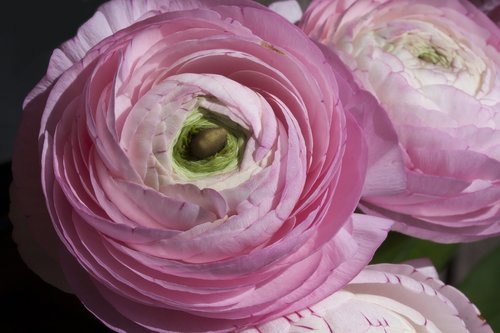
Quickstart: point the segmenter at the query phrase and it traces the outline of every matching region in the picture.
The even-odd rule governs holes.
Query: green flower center
[[[211,128],[203,129],[193,136],[189,146],[191,154],[194,158],[198,160],[202,160],[214,155],[221,151],[225,147],[227,143],[227,137],[228,133],[226,129],[222,127],[217,127],[215,128]]]
[[[449,68],[451,64],[450,60],[445,55],[435,48],[431,46],[428,46],[423,49],[419,50],[418,51],[417,58],[425,62],[430,63],[434,65],[439,65],[445,68]]]
[[[400,54],[401,50],[405,50],[409,52],[418,59],[426,63],[439,66],[448,69],[452,67],[453,59],[453,43],[447,39],[443,40],[436,38],[441,43],[437,44],[432,41],[432,37],[425,33],[420,33],[412,31],[409,31],[394,38],[383,46],[384,50],[396,55]],[[384,40],[388,37],[385,37]]]
[[[176,139],[174,140],[172,152],[172,165],[176,174],[187,180],[192,180],[223,173],[229,172],[238,168],[242,158],[248,136],[248,131],[233,121],[229,117],[201,108],[197,108],[185,121]]]

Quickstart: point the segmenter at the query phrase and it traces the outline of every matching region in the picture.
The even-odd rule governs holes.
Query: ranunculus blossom
[[[114,330],[133,332],[182,332],[229,331],[255,325],[317,303],[345,285],[364,268],[390,228],[390,220],[352,214],[362,193],[384,194],[386,181],[373,177],[365,183],[366,172],[385,175],[387,159],[400,170],[396,136],[386,115],[371,95],[358,89],[339,59],[326,49],[322,50],[301,31],[274,12],[254,2],[239,0],[150,0],[136,1],[116,0],[103,5],[93,17],[79,29],[78,35],[54,51],[46,76],[27,97],[13,163],[12,210],[15,237],[24,260],[46,280],[76,293],[88,309]],[[390,176],[391,191],[404,186],[404,173]],[[381,134],[365,141],[362,131]]]
[[[322,301],[302,311],[297,312],[244,331],[245,333],[308,332],[360,333],[365,332],[412,332],[429,333],[433,332],[474,333],[493,333],[492,329],[481,316],[475,306],[457,289],[440,281],[436,271],[432,265],[427,264],[417,268],[406,264],[380,264],[368,266],[344,288]],[[419,260],[419,265],[424,264]]]
[[[399,222],[394,224],[394,229],[407,234],[440,242],[470,241],[500,235],[500,29],[467,0],[447,0],[443,1],[425,0],[316,0],[307,10],[301,24],[307,34],[337,51],[360,85],[375,95],[389,116],[397,132],[404,161],[407,184],[405,190],[387,195],[368,195],[363,198],[361,208],[367,213],[389,217]]]

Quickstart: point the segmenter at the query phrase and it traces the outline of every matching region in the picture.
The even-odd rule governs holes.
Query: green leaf
[[[491,326],[494,332],[500,332],[500,311],[498,311],[498,306],[500,298],[500,246],[497,246],[494,250],[484,257],[481,260],[471,271],[471,272],[458,287],[480,310],[483,316]]]
[[[394,232],[390,232],[388,237],[377,251],[371,263],[399,263],[410,259],[427,258],[431,260],[438,271],[442,271],[446,266],[454,255],[458,246],[457,244],[441,244],[415,238]]]

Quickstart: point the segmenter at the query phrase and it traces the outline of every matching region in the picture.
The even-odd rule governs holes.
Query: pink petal
[[[363,193],[364,197],[381,195],[401,192],[406,186],[406,177],[401,153],[397,136],[392,124],[387,115],[373,96],[369,93],[359,88],[354,82],[352,75],[345,66],[342,65],[340,59],[332,52],[324,47],[322,47],[323,52],[330,62],[337,65],[332,67],[336,75],[338,82],[342,104],[347,111],[351,112],[362,129],[368,146],[368,168]]]
[[[283,0],[281,1],[276,1],[270,4],[269,7],[270,9],[279,14],[285,18],[291,23],[295,23],[301,19],[302,15],[302,10],[297,0]]]
[[[44,93],[39,95],[25,106],[23,113],[23,119],[16,138],[16,146],[21,148],[15,149],[12,163],[13,181],[10,191],[11,204],[9,213],[9,217],[14,224],[13,236],[22,257],[28,266],[47,282],[68,292],[67,283],[57,262],[61,244],[52,226],[51,220],[46,207],[41,185],[38,139],[40,120],[45,102],[48,94]]]

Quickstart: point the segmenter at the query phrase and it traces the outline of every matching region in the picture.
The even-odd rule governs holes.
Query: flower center
[[[172,165],[175,173],[186,180],[198,179],[217,174],[228,172],[238,168],[244,152],[248,136],[247,130],[224,115],[213,112],[200,107],[189,116],[185,121],[177,137],[174,141],[172,152]]]
[[[422,49],[418,50],[416,50],[417,55],[417,58],[427,63],[430,63],[434,65],[439,65],[445,68],[449,68],[451,64],[451,61],[444,54],[434,47],[429,45],[430,46],[426,46]]]
[[[225,147],[227,143],[227,137],[228,133],[226,129],[222,127],[215,127],[211,128],[203,129],[192,138],[190,144],[190,150],[191,154],[194,158],[198,160],[202,160],[214,155],[221,151]]]
[[[434,41],[440,40],[436,37],[434,38],[425,33],[420,33],[413,31],[406,32],[394,38],[384,46],[385,51],[395,54],[396,56],[401,57],[405,50],[411,54],[414,57],[428,64],[436,65],[446,69],[448,69],[452,66],[453,60],[451,54],[455,45],[448,42],[449,45],[436,45],[431,41],[436,40]],[[446,50],[446,46],[452,50]]]
[[[407,78],[413,81],[416,87],[440,84],[451,85],[473,96],[481,95],[483,89],[488,89],[484,84],[488,69],[486,64],[479,55],[480,50],[473,51],[467,44],[461,43],[461,40],[434,27],[416,23],[414,28],[405,32],[406,25],[397,24],[379,29],[377,34],[384,50],[399,58],[408,74]]]

